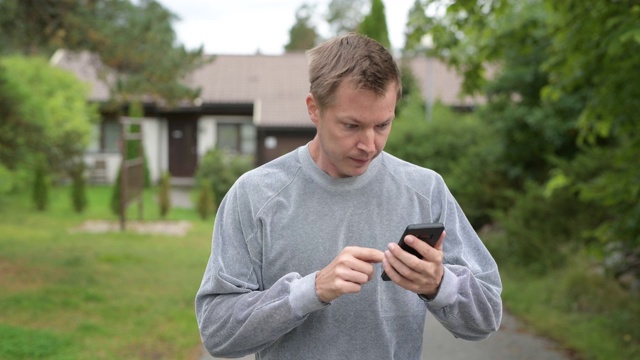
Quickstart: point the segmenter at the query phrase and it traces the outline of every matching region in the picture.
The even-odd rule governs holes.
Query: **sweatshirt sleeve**
[[[315,272],[304,277],[297,273],[288,273],[266,289],[261,284],[261,273],[260,254],[248,244],[252,236],[259,236],[258,232],[243,224],[240,214],[247,206],[240,208],[238,202],[237,189],[232,189],[221,205],[214,226],[211,254],[195,302],[196,317],[204,346],[212,355],[220,357],[239,357],[257,352],[278,340],[279,338],[304,322],[310,313],[324,307],[317,297],[315,291]]]
[[[502,311],[502,302],[501,297],[502,285],[497,265],[492,257],[472,227],[461,209],[445,185],[441,181],[440,196],[443,200],[434,206],[439,207],[440,221],[445,224],[446,234],[444,241],[444,276],[437,296],[426,304],[428,309],[454,336],[468,340],[481,340],[486,338],[493,332],[497,331],[501,323]]]

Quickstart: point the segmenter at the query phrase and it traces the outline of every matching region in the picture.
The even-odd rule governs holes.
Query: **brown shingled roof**
[[[463,78],[445,64],[437,59],[433,58],[418,57],[410,60],[410,65],[411,71],[419,83],[424,98],[432,101],[430,102],[440,101],[445,104],[451,106],[472,106],[484,102],[483,97],[460,96]]]
[[[305,100],[309,87],[306,58],[304,53],[292,53],[278,56],[256,55],[239,56],[231,55],[224,55],[216,56],[213,61],[195,71],[188,80],[188,84],[201,89],[200,99],[205,103],[253,102],[260,111],[255,116],[255,122],[257,126],[280,126],[309,127],[313,126],[307,115]]]
[[[51,65],[68,71],[76,75],[77,78],[86,83],[90,84],[91,90],[89,97],[89,101],[103,102],[108,100],[110,92],[108,86],[101,78],[104,74],[108,74],[110,70],[105,67],[98,56],[87,51],[75,53],[62,49],[60,49],[55,52],[50,61]],[[113,78],[107,75],[107,79]]]
[[[306,55],[300,52],[274,56],[264,55],[216,55],[213,60],[195,71],[185,80],[188,85],[201,88],[200,100],[205,104],[221,104],[254,103],[254,119],[256,126],[273,127],[313,127],[306,110],[305,98],[309,90]],[[462,78],[439,61],[433,59],[418,58],[411,60],[411,68],[421,87],[423,96],[433,101],[439,100],[448,105],[455,106],[469,106],[483,101],[479,98],[459,98],[459,94]],[[89,82],[92,86],[91,101],[106,101],[109,95],[108,87],[99,79],[98,72],[102,67],[98,57],[85,52],[76,54],[60,50],[51,60],[52,64],[75,73],[80,79]]]

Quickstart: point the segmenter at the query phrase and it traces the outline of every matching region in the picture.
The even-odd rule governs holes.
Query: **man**
[[[212,251],[196,301],[196,313],[203,344],[214,356],[237,357],[257,352],[259,359],[421,359],[423,328],[427,310],[457,337],[472,340],[484,339],[499,328],[501,317],[501,282],[496,264],[470,225],[440,176],[432,171],[410,164],[383,152],[393,122],[396,103],[402,94],[399,71],[390,53],[377,42],[359,35],[351,34],[325,42],[308,52],[310,87],[306,102],[310,118],[317,128],[317,135],[309,144],[245,174],[237,181],[221,203],[214,226]],[[396,243],[407,224],[442,222],[447,230],[433,247],[409,235],[404,240],[422,255],[421,259],[401,249]],[[380,275],[384,269],[392,281],[382,281]]]

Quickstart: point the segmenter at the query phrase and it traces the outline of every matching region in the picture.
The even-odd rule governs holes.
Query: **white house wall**
[[[117,153],[100,153],[93,152],[89,153],[85,153],[83,158],[87,168],[87,174],[90,178],[90,180],[99,183],[111,184],[115,182],[121,162],[121,154]],[[104,163],[104,174],[98,174],[97,167],[99,162]]]
[[[154,184],[159,181],[160,174],[168,169],[168,128],[166,119],[144,118],[142,125],[144,150],[151,181]],[[99,183],[107,183],[111,184],[115,182],[121,165],[121,153],[117,152],[87,152],[84,156],[84,160],[87,167],[87,175],[91,181]],[[98,163],[104,163],[104,172],[96,170]]]
[[[151,183],[154,184],[158,182],[161,171],[161,165],[159,157],[161,143],[160,142],[160,135],[161,131],[158,119],[154,118],[144,118],[142,125],[144,150],[145,154],[145,159],[147,162],[147,167],[149,171]]]
[[[142,125],[145,158],[152,184],[157,184],[162,174],[169,170],[169,124],[166,118],[144,118]],[[251,121],[251,117],[243,116],[203,116],[198,120],[197,149],[198,162],[200,161],[208,151],[216,146],[217,132],[217,124],[221,122],[226,123],[246,123]],[[88,170],[88,175],[93,174],[92,170],[97,162],[103,162],[106,166],[104,176],[99,182],[111,184],[115,182],[121,163],[121,153],[86,152],[84,157]]]
[[[202,116],[198,121],[197,150],[198,160],[202,159],[208,150],[215,147],[216,141],[216,118],[212,116]]]

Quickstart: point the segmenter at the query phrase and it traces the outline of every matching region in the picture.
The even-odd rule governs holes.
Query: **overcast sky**
[[[182,19],[173,24],[179,41],[189,49],[204,45],[205,54],[254,54],[259,50],[262,54],[273,55],[282,54],[284,47],[289,41],[289,30],[295,22],[295,12],[303,3],[316,4],[316,25],[322,36],[329,36],[323,20],[330,0],[157,0],[164,6]],[[394,49],[400,49],[404,44],[404,32],[408,12],[415,0],[386,0],[385,4],[387,24],[391,43]]]

